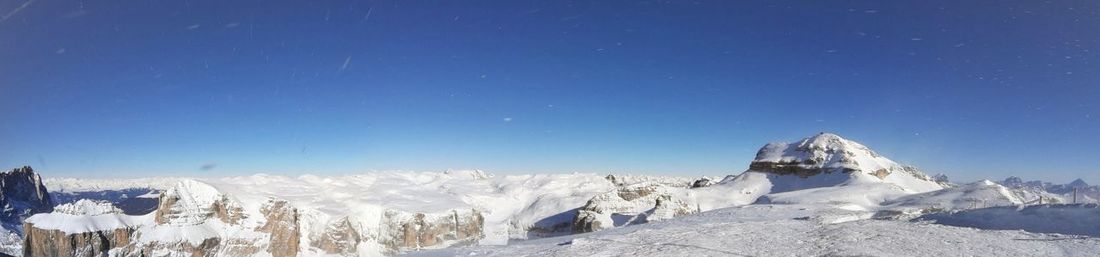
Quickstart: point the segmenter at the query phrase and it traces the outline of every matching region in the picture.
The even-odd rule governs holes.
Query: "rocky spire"
[[[9,228],[16,228],[21,227],[22,220],[34,214],[52,212],[54,205],[43,183],[40,176],[34,172],[32,168],[27,166],[6,172],[0,172],[0,223]]]

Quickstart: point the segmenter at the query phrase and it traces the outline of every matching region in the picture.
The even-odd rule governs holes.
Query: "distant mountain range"
[[[638,224],[660,222],[719,209],[751,205],[831,206],[881,219],[906,219],[933,212],[1035,203],[1041,196],[1047,202],[1066,202],[1074,187],[1078,188],[1080,201],[1095,201],[1100,190],[1079,180],[1063,185],[1009,178],[1000,183],[985,181],[962,185],[949,184],[944,176],[930,176],[911,166],[901,165],[856,142],[828,133],[822,133],[791,143],[770,143],[761,148],[745,172],[723,178],[579,174],[494,176],[478,170],[435,172],[381,172],[335,177],[306,175],[295,177],[264,175],[204,179],[158,178],[124,180],[42,179],[28,167],[1,173],[4,230],[0,234],[0,253],[30,256],[135,256],[158,255],[246,256],[353,256],[391,254],[453,246],[506,244],[511,240],[531,239],[597,231]]]
[[[1081,179],[1077,179],[1067,184],[1055,184],[1037,180],[1027,181],[1015,176],[1007,178],[999,183],[1007,187],[1037,196],[1041,195],[1045,198],[1044,201],[1050,201],[1058,203],[1072,203],[1074,199],[1074,191],[1076,188],[1077,194],[1077,203],[1097,203],[1100,198],[1100,186],[1094,186],[1090,185]]]

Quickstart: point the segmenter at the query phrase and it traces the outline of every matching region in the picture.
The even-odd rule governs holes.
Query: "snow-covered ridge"
[[[33,225],[39,238],[56,238],[57,231],[77,233],[116,229],[117,235],[129,239],[114,252],[126,256],[149,252],[172,254],[210,254],[229,256],[290,256],[379,255],[463,245],[503,245],[514,239],[533,239],[647,223],[662,223],[688,216],[708,215],[711,210],[743,206],[809,206],[826,209],[824,216],[794,218],[832,224],[873,218],[909,219],[931,211],[956,210],[1026,203],[1026,193],[988,181],[952,187],[911,167],[900,165],[862,145],[832,134],[822,133],[795,143],[774,143],[764,146],[744,173],[722,179],[689,177],[585,174],[495,175],[479,170],[450,170],[442,172],[404,172],[388,171],[336,176],[303,175],[295,177],[263,174],[231,177],[191,179],[174,178],[153,180],[174,185],[146,187],[135,181],[79,180],[75,179],[51,180],[65,191],[97,194],[137,188],[163,188],[159,190],[126,190],[124,199],[154,201],[155,212],[121,216],[108,202],[80,201],[60,206],[57,212],[35,216]],[[132,197],[138,192],[154,198]],[[82,193],[62,193],[75,196]]]
[[[1078,203],[1100,203],[1100,186],[1090,185],[1081,179],[1077,179],[1067,184],[1059,184],[1035,180],[1025,182],[1022,178],[1012,176],[1007,178],[1000,183],[1015,191],[1027,202],[1032,203],[1036,203],[1041,201],[1047,203],[1073,203],[1075,197]]]
[[[898,208],[929,208],[945,210],[954,210],[971,209],[998,206],[1014,206],[1024,204],[1024,201],[1009,189],[1001,185],[988,180],[984,180],[976,182],[946,189],[901,197],[884,203],[884,205]]]
[[[187,178],[165,177],[144,178],[122,179],[100,179],[66,178],[56,177],[54,178],[44,178],[43,182],[49,191],[66,193],[77,192],[103,191],[139,188],[145,188],[161,190],[166,190],[174,186],[181,180]]]
[[[114,214],[122,214],[123,211],[114,206],[109,202],[103,201],[99,201],[84,199],[82,199],[75,202],[58,205],[54,209],[54,213],[60,213],[72,215],[91,215]]]
[[[131,228],[136,227],[142,224],[147,224],[151,223],[151,215],[139,216],[131,216],[119,214],[83,215],[75,215],[56,212],[50,213],[38,214],[26,219],[26,223],[30,224],[35,228],[47,230],[57,230],[69,234],[103,231],[108,231],[121,228]]]

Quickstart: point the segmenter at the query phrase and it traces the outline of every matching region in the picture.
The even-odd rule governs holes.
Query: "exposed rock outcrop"
[[[355,250],[362,239],[359,231],[357,231],[349,218],[345,217],[327,226],[323,233],[311,241],[311,246],[318,248],[328,254],[343,256],[355,256]]]
[[[42,183],[41,178],[29,165],[6,172],[0,172],[0,222],[5,228],[10,229],[18,230],[21,226],[23,219],[37,213],[47,213],[53,211],[54,204],[49,196],[46,188]]]
[[[238,204],[233,202],[226,196],[210,186],[191,180],[184,180],[178,186],[168,190],[160,196],[159,204],[154,217],[156,224],[161,225],[169,224],[176,225],[194,225],[201,224],[211,217],[216,218],[226,224],[236,224],[245,217],[242,209]]]
[[[685,187],[675,187],[660,183],[646,182],[634,184],[624,185],[614,191],[595,196],[579,209],[572,223],[572,230],[579,233],[596,231],[608,228],[668,219],[677,216],[695,213],[699,211],[691,191]]]
[[[455,245],[466,245],[475,243],[483,236],[482,229],[485,220],[478,210],[452,210],[451,212],[430,214],[422,213],[409,213],[397,211],[390,211],[386,212],[390,240],[381,242],[392,250],[404,251]]]
[[[270,234],[269,244],[267,250],[274,257],[289,257],[296,256],[300,250],[299,246],[301,234],[300,230],[298,210],[290,206],[286,201],[271,199],[261,208],[261,212],[266,218],[265,224],[258,229],[258,231]]]
[[[24,228],[25,235],[23,257],[47,257],[70,256],[106,256],[110,250],[129,244],[130,237],[133,232],[133,228],[120,228],[111,230],[69,234],[62,231],[36,228],[33,223],[25,223]]]
[[[861,144],[830,133],[821,133],[794,143],[769,143],[759,150],[755,159],[751,163],[747,172],[768,174],[773,183],[777,179],[786,180],[772,188],[772,193],[818,187],[831,186],[856,181],[886,183],[897,185],[904,191],[910,193],[919,193],[942,189],[950,185],[943,183],[911,166],[901,165],[875,152]],[[803,180],[793,179],[789,177],[803,178]]]
[[[704,177],[699,179],[692,182],[691,188],[696,188],[707,187],[715,184],[719,182],[708,177]]]

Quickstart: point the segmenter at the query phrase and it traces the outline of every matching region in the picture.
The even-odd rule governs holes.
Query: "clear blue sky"
[[[770,2],[466,1],[102,1],[0,1],[0,167],[33,165],[47,176],[105,177],[238,175],[261,172],[281,174],[337,174],[375,170],[440,170],[450,168],[480,168],[496,173],[570,172],[620,172],[693,175],[743,172],[758,148],[768,142],[796,140],[826,130],[862,142],[894,160],[962,180],[1015,176],[1064,182],[1080,177],[1099,184],[1100,130],[1100,1],[1072,1],[1000,3],[969,1],[840,1]]]

